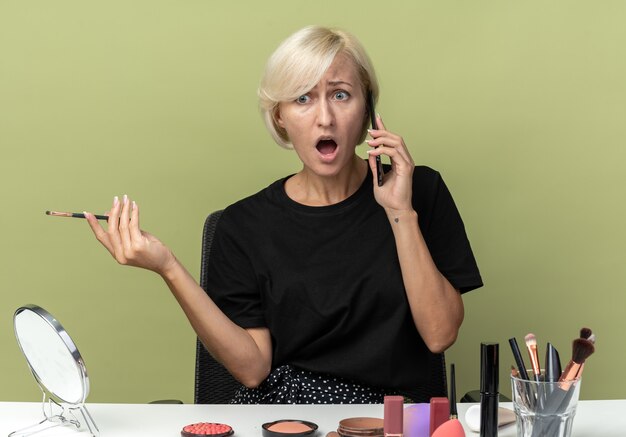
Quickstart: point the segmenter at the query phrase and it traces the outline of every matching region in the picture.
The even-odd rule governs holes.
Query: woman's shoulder
[[[414,178],[431,179],[437,179],[441,177],[439,171],[436,170],[428,166],[424,165],[416,165],[414,171]]]
[[[225,207],[222,216],[228,219],[249,219],[265,215],[271,212],[268,210],[274,207],[280,197],[280,193],[283,189],[284,182],[289,176],[277,180],[253,194],[247,196]]]
[[[433,190],[437,190],[442,182],[442,178],[440,172],[428,166],[422,165],[415,166],[413,176],[413,180],[414,190],[419,190],[421,191],[426,190],[428,191]]]

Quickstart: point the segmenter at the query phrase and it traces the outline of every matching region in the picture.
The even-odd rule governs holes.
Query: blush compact
[[[228,425],[219,423],[201,422],[199,423],[187,425],[181,430],[181,437],[227,437],[232,435],[235,431]]]
[[[262,426],[262,431],[263,437],[301,437],[313,435],[318,430],[318,425],[311,422],[300,420],[283,419],[272,422],[264,423]]]
[[[380,437],[384,435],[384,420],[379,418],[363,417],[355,417],[341,420],[338,427],[337,432],[341,437]]]

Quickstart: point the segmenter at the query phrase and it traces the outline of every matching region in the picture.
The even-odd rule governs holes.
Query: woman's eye
[[[296,100],[297,103],[302,104],[308,103],[310,101],[310,97],[307,95],[301,95],[303,96],[299,96]]]
[[[339,91],[334,94],[334,98],[337,100],[346,100],[349,96],[349,94],[347,92],[343,91]]]

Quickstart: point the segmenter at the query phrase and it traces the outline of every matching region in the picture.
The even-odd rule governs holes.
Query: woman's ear
[[[273,118],[278,126],[284,129],[284,123],[281,116],[279,104],[274,108],[273,113]]]

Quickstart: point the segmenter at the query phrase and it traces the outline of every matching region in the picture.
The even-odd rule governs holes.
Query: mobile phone
[[[374,103],[373,95],[370,89],[368,93],[368,106],[372,129],[377,130],[378,128]],[[379,187],[383,185],[383,169],[380,155],[375,157],[376,162],[377,182]]]

